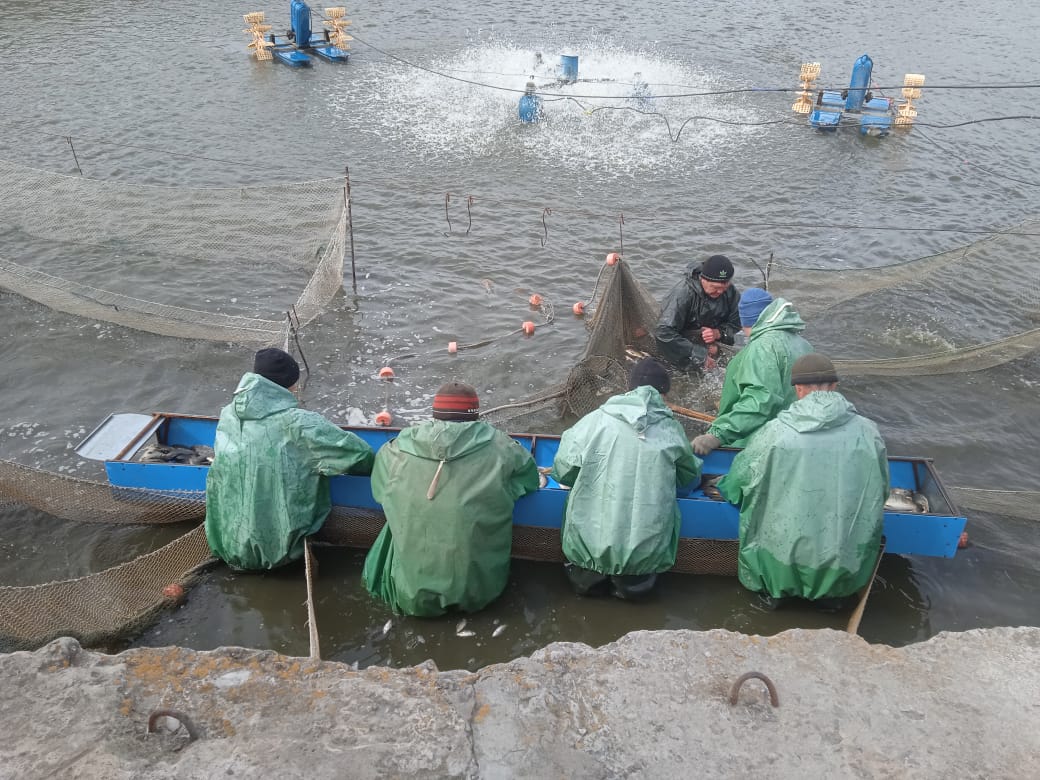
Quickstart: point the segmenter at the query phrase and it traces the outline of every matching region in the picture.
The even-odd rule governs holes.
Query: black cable
[[[454,76],[442,71],[420,65],[378,47],[353,34],[353,39],[388,58],[418,70],[459,82],[504,92],[526,94],[526,89],[506,87]],[[720,96],[760,92],[771,93],[791,93],[805,91],[800,87],[749,87],[720,90],[646,96],[650,99],[667,99],[687,97],[699,97]],[[963,89],[967,90],[984,89],[1040,89],[1040,83],[1019,83],[1002,85],[923,85],[914,89]],[[573,95],[568,97],[586,99],[616,99],[616,96],[591,95]],[[848,88],[844,86],[831,88],[815,86],[813,90],[824,89],[838,91]],[[881,86],[876,89],[902,89],[903,85],[889,87]],[[532,93],[539,96],[555,93],[536,92]]]
[[[993,176],[1027,186],[1036,187],[1040,187],[1040,183],[1035,182],[1022,179],[995,171],[984,166],[964,159],[963,155],[952,151],[943,146],[923,132],[918,131],[916,134],[948,156],[954,157],[962,162],[987,174]]]

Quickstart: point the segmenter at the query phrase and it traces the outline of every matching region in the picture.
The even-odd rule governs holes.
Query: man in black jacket
[[[684,277],[671,291],[663,302],[661,314],[655,333],[658,348],[662,356],[680,368],[688,367],[703,368],[708,357],[717,350],[711,347],[717,342],[733,345],[735,335],[741,329],[738,307],[740,294],[732,284],[734,270],[731,261],[725,255],[713,255],[701,264],[694,263],[687,267]]]

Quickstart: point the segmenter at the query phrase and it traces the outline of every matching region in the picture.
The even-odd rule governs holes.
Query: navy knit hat
[[[443,385],[438,389],[433,402],[432,415],[435,419],[451,421],[473,421],[478,419],[479,401],[475,388],[466,384],[455,382],[450,382]]]
[[[725,255],[712,255],[701,265],[701,277],[710,281],[723,282],[729,282],[733,280],[734,270],[732,263]]]
[[[665,368],[658,362],[651,358],[644,358],[636,363],[632,368],[629,375],[629,390],[646,385],[654,387],[660,394],[666,394],[670,389],[670,377]]]
[[[285,388],[290,388],[299,380],[300,370],[297,361],[285,351],[277,348],[264,348],[255,353],[253,372]]]
[[[791,385],[827,384],[839,382],[835,367],[830,359],[819,353],[812,352],[799,357],[792,366],[791,373]]]
[[[738,308],[741,326],[746,327],[754,327],[760,315],[769,305],[773,300],[772,296],[766,290],[756,287],[745,289],[740,298]]]

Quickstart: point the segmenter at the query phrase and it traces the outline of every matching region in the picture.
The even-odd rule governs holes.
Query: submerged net
[[[1040,520],[1040,491],[999,490],[961,487],[948,488],[958,506],[962,509],[970,509],[1030,520]]]
[[[86,646],[98,646],[145,627],[162,608],[177,601],[177,596],[163,590],[169,585],[176,584],[187,590],[204,566],[213,560],[206,539],[203,526],[199,527],[159,549],[112,568],[77,579],[23,587],[0,587],[0,645],[5,651],[35,648],[59,636],[73,636]]]
[[[8,460],[0,460],[0,500],[23,505],[62,519],[81,522],[115,524],[166,524],[190,521],[201,521],[205,516],[205,493],[191,491],[158,493],[142,489],[114,488],[110,484],[55,473],[27,466]]]
[[[1016,360],[1040,348],[1040,327],[1009,337],[981,344],[931,353],[895,358],[857,359],[837,359],[833,361],[840,374],[845,376],[858,375],[901,377],[951,374],[984,370]]]
[[[0,160],[0,173],[6,185],[0,191],[0,234],[4,238],[0,269],[0,286],[55,310],[167,336],[208,340],[284,344],[289,330],[283,313],[294,305],[301,326],[317,316],[342,286],[347,216],[341,180],[331,178],[297,184],[227,189],[173,188],[113,183],[40,171]]]
[[[928,287],[936,290],[978,284],[1012,321],[1035,323],[1040,307],[1040,278],[1035,276],[1029,280],[998,275],[1007,287],[1001,290],[991,269],[1006,268],[1008,257],[1029,257],[1032,253],[1038,224],[1032,220],[948,251],[882,266],[864,269],[837,269],[811,268],[780,262],[771,262],[767,273],[769,289],[792,299],[805,320],[817,319],[844,303],[874,293],[920,282],[929,276]],[[951,374],[983,370],[1014,361],[1040,348],[1040,328],[1031,328],[986,342],[908,356],[847,359],[835,359],[836,366],[845,375],[905,377]]]

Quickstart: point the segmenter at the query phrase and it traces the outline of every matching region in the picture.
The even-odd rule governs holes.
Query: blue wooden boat
[[[82,457],[104,461],[107,477],[117,494],[120,489],[144,490],[176,499],[205,492],[208,466],[165,462],[141,462],[139,455],[148,444],[180,448],[213,447],[217,418],[187,415],[118,413],[109,416],[75,448]],[[966,522],[953,503],[929,458],[889,457],[891,485],[927,501],[927,511],[885,511],[886,554],[954,557]],[[677,572],[735,574],[738,511],[734,506],[706,495],[701,486],[676,496],[682,517]],[[558,538],[567,491],[550,478],[540,490],[517,501],[514,513],[514,557],[538,560],[562,560]],[[369,477],[341,475],[331,479],[333,512],[322,534],[326,539],[351,546],[370,546],[383,521],[381,507],[373,498]],[[532,453],[539,467],[551,467],[560,442],[556,435],[519,434],[512,437]],[[707,475],[726,474],[738,450],[723,448],[713,452],[705,459],[703,471]],[[368,442],[376,450],[398,434],[397,428],[346,427]]]

